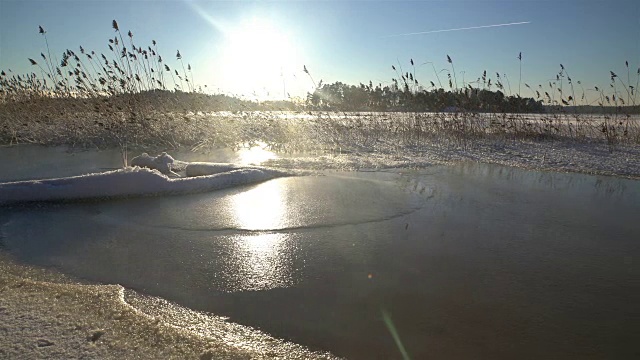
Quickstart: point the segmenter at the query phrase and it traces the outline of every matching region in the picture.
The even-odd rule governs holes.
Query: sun
[[[287,85],[292,86],[293,77],[302,67],[299,62],[297,49],[292,43],[289,35],[272,23],[264,19],[252,18],[227,31],[223,48],[223,60],[221,64],[222,82],[234,95],[238,95],[259,100],[288,98]]]

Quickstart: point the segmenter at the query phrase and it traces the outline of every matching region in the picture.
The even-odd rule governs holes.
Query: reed
[[[560,141],[605,142],[613,152],[617,146],[640,144],[640,120],[632,114],[638,111],[636,90],[640,81],[640,68],[636,74],[635,87],[629,64],[625,62],[626,77],[624,81],[612,70],[609,88],[595,87],[586,89],[580,81],[575,82],[563,64],[548,84],[525,85],[531,97],[522,97],[522,54],[518,54],[519,72],[518,93],[513,94],[507,74],[498,71],[494,80],[484,70],[474,82],[463,79],[463,87],[459,88],[453,58],[445,56],[450,69],[437,70],[435,62],[424,62],[417,66],[412,58],[405,73],[402,63],[392,65],[393,77],[390,83],[350,85],[316,83],[305,65],[303,70],[315,87],[302,105],[288,102],[258,104],[221,95],[208,95],[198,91],[190,63],[185,65],[181,52],[176,50],[175,63],[165,62],[154,39],[149,46],[140,46],[132,31],[123,32],[115,19],[111,25],[115,35],[107,40],[105,52],[87,50],[81,46],[78,51],[67,49],[61,53],[61,61],[54,60],[43,26],[37,29],[44,37],[46,50],[41,53],[42,60],[27,59],[36,70],[29,74],[17,75],[3,69],[0,76],[0,144],[26,143],[100,148],[119,146],[122,152],[124,166],[128,161],[128,153],[135,147],[170,147],[186,146],[198,149],[261,141],[280,151],[387,151],[391,148],[419,148],[437,144],[464,148],[472,146],[476,140],[513,141]],[[418,79],[417,70],[423,65],[431,65],[434,74],[422,73],[427,79]],[[439,75],[448,72],[449,88],[445,90]],[[278,110],[306,111],[293,117]],[[594,110],[601,114],[591,114],[581,110]],[[221,117],[219,110],[232,111]]]

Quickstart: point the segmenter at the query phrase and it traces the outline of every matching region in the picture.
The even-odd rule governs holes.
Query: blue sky
[[[110,20],[117,19],[122,30],[133,32],[136,43],[147,46],[154,38],[164,59],[173,59],[178,48],[185,61],[193,66],[197,83],[222,92],[241,94],[300,95],[312,88],[311,80],[301,70],[305,64],[316,81],[351,83],[368,82],[388,84],[395,75],[391,65],[413,72],[408,59],[413,59],[417,65],[432,61],[437,71],[450,68],[445,56],[453,58],[458,83],[473,81],[485,70],[493,80],[496,72],[507,76],[513,93],[517,92],[519,77],[518,53],[522,52],[522,96],[531,96],[524,84],[545,84],[557,74],[562,63],[574,81],[579,80],[588,88],[608,86],[610,70],[616,71],[626,83],[625,61],[629,61],[632,77],[640,65],[640,1],[539,0],[503,1],[239,1],[228,2],[179,0],[138,1],[20,1],[0,0],[0,69],[12,69],[14,73],[31,72],[27,57],[37,58],[45,46],[37,25],[45,27],[52,52],[58,56],[67,48],[77,50],[79,45],[98,53],[107,51],[107,38],[114,36]],[[502,24],[515,22],[530,22],[518,25],[403,36],[390,35]],[[431,63],[416,69],[417,77],[424,85],[436,80]],[[440,77],[446,80],[446,71]]]

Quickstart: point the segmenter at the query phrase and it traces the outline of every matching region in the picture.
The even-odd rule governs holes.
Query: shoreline
[[[313,352],[299,345],[280,340],[252,328],[227,322],[224,318],[197,312],[154,298],[155,306],[151,315],[125,300],[125,288],[119,285],[102,285],[78,283],[55,271],[19,264],[0,252],[0,330],[0,357],[16,359],[20,358],[37,359],[63,358],[138,359],[263,359],[275,358],[298,359],[338,359],[329,353]]]

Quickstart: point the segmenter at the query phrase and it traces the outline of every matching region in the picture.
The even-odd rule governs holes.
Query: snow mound
[[[130,165],[135,168],[135,166],[158,170],[164,174],[168,174],[172,172],[172,165],[174,162],[174,158],[169,155],[165,152],[161,153],[163,154],[154,157],[145,153],[133,158]]]
[[[193,193],[211,191],[266,181],[278,177],[300,175],[300,172],[284,171],[261,167],[241,168],[228,165],[229,170],[210,175],[181,178],[170,178],[156,170],[137,167],[130,167],[118,170],[100,173],[95,173],[79,176],[41,180],[34,180],[0,183],[0,205],[25,202],[74,200],[140,196]],[[219,163],[214,168],[222,169]]]
[[[211,175],[223,172],[231,171],[241,169],[242,167],[234,164],[224,163],[195,162],[192,162],[186,165],[186,176],[189,177],[198,176]]]

